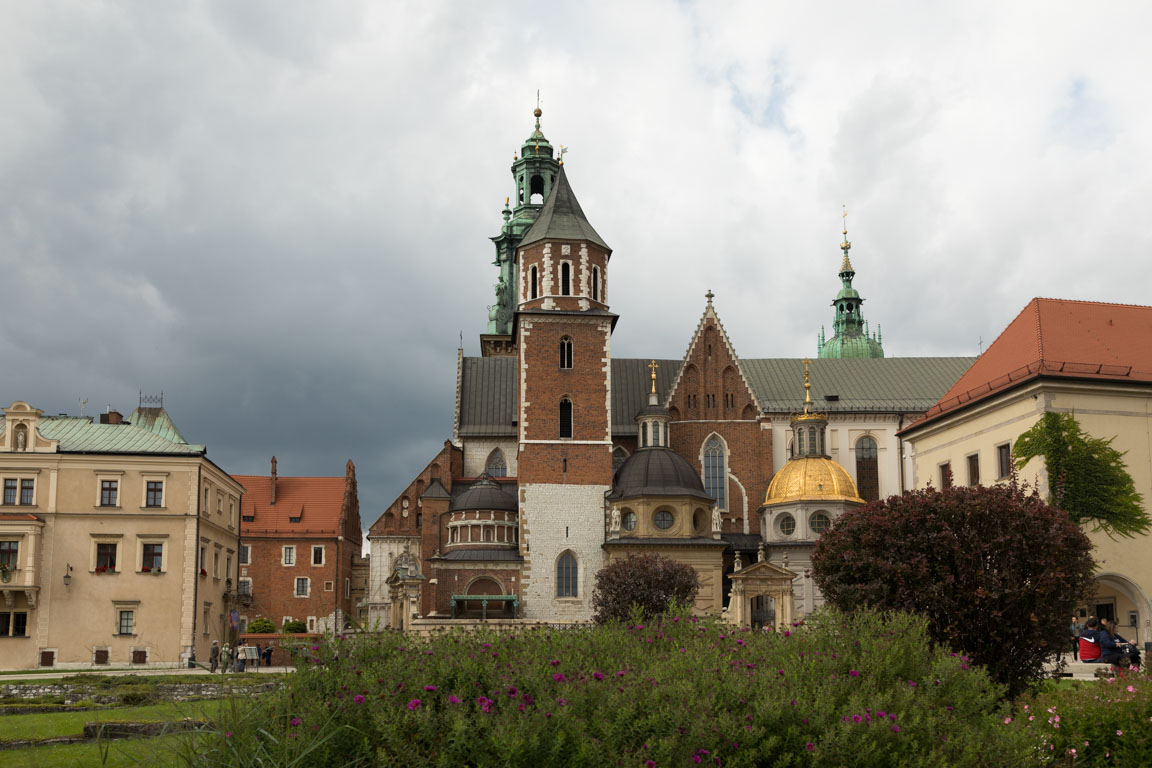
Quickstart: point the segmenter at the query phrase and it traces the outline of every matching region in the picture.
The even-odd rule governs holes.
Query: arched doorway
[[[1152,617],[1149,610],[1150,604],[1147,596],[1137,584],[1122,574],[1111,572],[1100,572],[1094,582],[1094,592],[1087,602],[1078,608],[1078,613],[1117,622],[1119,634],[1142,648],[1144,643],[1152,641]]]

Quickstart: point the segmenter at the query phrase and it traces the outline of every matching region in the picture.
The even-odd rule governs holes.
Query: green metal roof
[[[817,359],[810,362],[813,401],[820,412],[923,412],[936,403],[972,364],[974,357],[919,357],[913,358],[843,359]],[[516,357],[464,358],[459,436],[464,437],[516,437]],[[797,358],[743,359],[739,362],[766,413],[792,413],[803,409],[803,361]],[[612,434],[620,436],[636,435],[638,427],[632,419],[646,405],[650,384],[649,359],[612,359]],[[657,390],[663,403],[682,364],[682,360],[657,360]]]
[[[149,407],[138,407],[127,419],[132,425],[146,429],[172,442],[187,444],[187,442],[183,437],[164,409],[160,407],[153,408]]]
[[[521,248],[534,243],[550,239],[585,240],[592,242],[609,251],[611,250],[587,220],[567,180],[564,166],[561,165],[557,179],[534,224],[528,230],[518,245]]]
[[[45,416],[40,419],[38,432],[46,439],[59,441],[58,452],[63,453],[155,454],[200,455],[205,453],[205,445],[189,445],[181,438],[175,440],[134,423],[108,424],[93,423],[90,417]],[[4,428],[4,419],[0,417],[0,435]],[[173,424],[170,432],[180,437]],[[165,413],[162,421],[172,424]]]

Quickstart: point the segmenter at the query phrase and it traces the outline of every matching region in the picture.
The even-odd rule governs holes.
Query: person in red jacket
[[[1102,661],[1102,654],[1099,634],[1099,621],[1094,617],[1089,617],[1079,637],[1079,649],[1080,661],[1086,663],[1098,663]]]

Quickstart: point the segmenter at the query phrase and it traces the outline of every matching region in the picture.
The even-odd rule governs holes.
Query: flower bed
[[[307,663],[277,692],[261,696],[224,723],[214,739],[198,745],[198,759],[208,764],[350,765],[355,763],[414,766],[676,766],[691,765],[1022,766],[1043,764],[1031,732],[1002,725],[1011,714],[1000,702],[1001,690],[964,657],[930,646],[922,620],[907,616],[862,613],[850,618],[830,613],[795,631],[770,634],[735,631],[723,624],[680,616],[652,624],[559,631],[529,630],[512,635],[445,633],[422,643],[394,633],[331,640],[307,646]]]

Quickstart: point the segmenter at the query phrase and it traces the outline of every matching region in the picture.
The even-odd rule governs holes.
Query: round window
[[[661,510],[655,513],[653,520],[655,527],[659,529],[664,530],[671,528],[674,522],[673,514],[667,510]]]
[[[790,536],[795,532],[796,524],[795,520],[791,514],[785,514],[779,518],[778,524],[780,532],[785,536]]]
[[[818,512],[811,518],[811,526],[813,531],[817,534],[821,534],[827,530],[831,525],[831,521],[828,515],[822,512]]]
[[[628,510],[630,511],[625,511],[622,517],[622,527],[624,530],[631,531],[635,530],[637,523],[637,516],[635,512]]]

